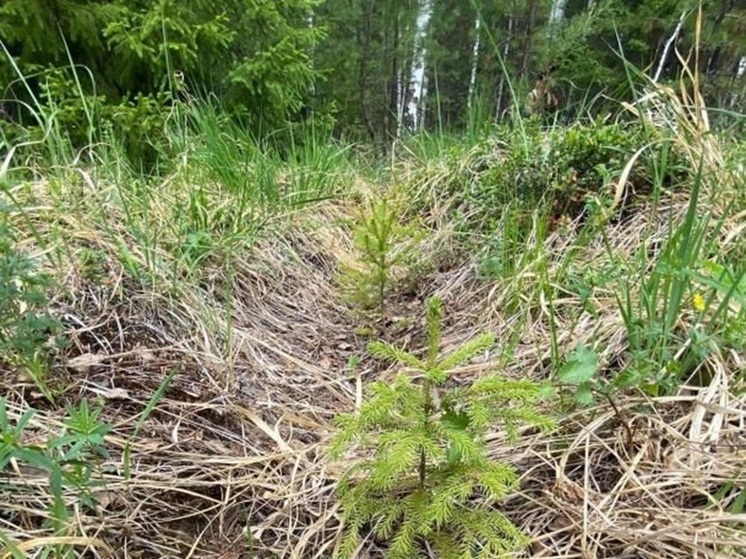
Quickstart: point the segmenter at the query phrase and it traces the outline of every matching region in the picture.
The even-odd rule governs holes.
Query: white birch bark
[[[568,0],[553,0],[550,13],[549,20],[549,25],[553,25],[560,22],[564,17],[567,1]]]
[[[404,117],[406,112],[405,101],[406,97],[405,92],[403,70],[400,68],[397,73],[396,80],[396,92],[397,124],[396,137],[400,138],[403,130],[404,122]]]
[[[467,105],[470,112],[473,105],[473,99],[475,94],[479,52],[480,48],[480,29],[481,21],[479,15],[477,15],[475,21],[475,36],[472,54],[472,62],[469,86],[468,92]]]
[[[407,85],[413,90],[408,102],[406,114],[409,118],[411,123],[410,127],[413,132],[421,128],[423,119],[424,105],[427,94],[427,81],[425,69],[426,61],[426,48],[425,43],[432,14],[432,0],[422,0],[416,18],[416,26],[411,74]]]
[[[661,75],[669,54],[671,47],[676,40],[680,33],[686,16],[687,12],[683,10],[676,27],[673,33],[667,40],[664,46],[659,63],[653,78],[653,82],[657,83]]]
[[[737,84],[734,84],[734,89],[729,96],[728,103],[729,109],[733,110],[737,108],[743,96],[741,92],[743,87],[739,88]],[[742,56],[739,60],[735,70],[735,78],[740,79],[746,76],[746,56]],[[743,109],[739,109],[740,112]]]

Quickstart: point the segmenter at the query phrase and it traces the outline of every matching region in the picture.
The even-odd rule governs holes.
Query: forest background
[[[0,76],[4,134],[14,141],[34,127],[34,99],[54,100],[55,124],[64,128],[72,143],[82,146],[95,139],[120,142],[131,157],[149,163],[164,159],[163,125],[175,100],[211,99],[256,137],[281,136],[304,122],[344,140],[384,146],[406,134],[419,131],[480,131],[509,116],[511,106],[520,107],[537,77],[547,73],[565,119],[603,111],[607,101],[633,98],[635,83],[626,64],[643,69],[657,81],[676,80],[681,64],[673,51],[688,52],[696,36],[691,14],[698,2],[675,0],[312,0],[228,0],[218,3],[207,0],[3,0],[0,4],[0,36],[6,56],[0,57]],[[699,57],[703,92],[716,117],[743,110],[746,85],[746,3],[738,0],[705,0]],[[108,130],[108,138],[91,138]],[[8,121],[21,125],[14,131]]]

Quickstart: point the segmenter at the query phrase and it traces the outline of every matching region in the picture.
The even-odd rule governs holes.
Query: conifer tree
[[[87,92],[105,96],[107,103],[124,105],[138,94],[152,96],[173,85],[173,74],[180,73],[196,94],[214,93],[227,109],[241,113],[258,133],[260,125],[266,128],[283,126],[299,114],[319,73],[311,62],[313,47],[325,36],[322,27],[308,25],[307,19],[318,4],[318,0],[289,0],[281,2],[257,2],[249,0],[227,0],[217,3],[210,0],[103,0],[4,0],[0,5],[0,38],[9,55],[16,58],[20,69],[28,75],[51,68],[68,68],[71,61],[79,68],[86,68],[93,79],[83,81]],[[19,78],[6,56],[0,54],[0,81],[11,84]],[[11,91],[2,91],[0,98],[24,97],[26,89],[19,85]]]
[[[496,508],[497,502],[518,488],[518,475],[511,465],[492,462],[488,457],[485,436],[493,426],[502,425],[508,438],[515,440],[521,423],[549,429],[552,423],[536,407],[541,394],[540,386],[528,380],[514,381],[493,373],[469,384],[455,383],[453,369],[493,346],[494,336],[484,333],[443,356],[440,352],[442,303],[435,297],[427,305],[427,348],[425,359],[384,342],[372,342],[368,349],[374,356],[396,362],[402,369],[393,382],[377,381],[370,386],[367,399],[357,413],[341,415],[335,420],[340,429],[331,446],[331,456],[338,459],[349,449],[356,448],[367,457],[347,470],[338,485],[345,531],[339,550],[340,557],[350,557],[359,544],[361,532],[365,529],[387,544],[387,559],[409,559],[425,556],[425,543],[442,559],[473,557],[486,559],[504,557],[527,544],[527,536]]]

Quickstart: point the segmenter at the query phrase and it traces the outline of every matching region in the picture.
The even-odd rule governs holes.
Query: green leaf
[[[579,385],[577,389],[574,394],[574,398],[577,403],[581,405],[591,405],[594,401],[594,397],[591,385],[588,382],[583,384]]]
[[[15,430],[18,437],[26,427],[29,422],[36,413],[36,410],[30,409],[23,413],[18,422]]]
[[[584,346],[579,346],[570,355],[564,366],[559,370],[558,375],[559,380],[564,383],[573,385],[585,383],[591,381],[598,370],[599,364],[599,358],[596,352]]]
[[[0,532],[0,541],[7,550],[6,557],[8,553],[15,559],[26,559],[26,555],[1,531]]]
[[[629,388],[629,387],[638,386],[642,381],[642,376],[638,370],[630,367],[619,372],[614,378],[612,382],[613,386],[618,389]]]
[[[555,395],[555,389],[551,382],[547,380],[548,381],[541,382],[538,387],[538,397],[541,399],[548,400],[552,399]]]
[[[15,457],[29,465],[49,472],[53,472],[57,468],[57,464],[52,459],[42,452],[30,447],[20,447],[14,453]]]
[[[742,514],[744,507],[746,503],[746,488],[743,488],[732,504],[730,510],[731,514],[738,515]]]

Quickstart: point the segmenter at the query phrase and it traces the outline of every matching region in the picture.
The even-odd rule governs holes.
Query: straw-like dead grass
[[[56,372],[69,386],[59,404],[87,397],[105,405],[105,419],[115,427],[107,440],[111,455],[104,465],[105,485],[93,490],[100,505],[95,512],[75,506],[75,538],[53,542],[41,527],[49,503],[43,476],[16,463],[3,481],[15,497],[0,512],[0,529],[30,556],[38,556],[43,544],[68,543],[82,557],[306,558],[329,557],[340,529],[333,486],[346,465],[328,462],[324,453],[334,414],[354,408],[363,384],[387,371],[365,358],[355,377],[345,369],[349,356],[362,354],[366,340],[356,334],[357,321],[342,303],[335,285],[338,263],[351,257],[350,231],[338,217],[346,209],[331,203],[297,219],[291,233],[258,243],[229,275],[216,268],[212,282],[166,295],[152,293],[125,278],[113,246],[77,222],[75,239],[106,255],[108,282],[84,280],[74,271],[64,277],[67,295],[56,301],[57,313],[65,321],[72,344],[65,365]],[[746,401],[733,384],[744,367],[744,354],[732,351],[711,354],[703,365],[712,380],[703,386],[684,386],[677,397],[650,399],[622,397],[617,404],[634,433],[631,445],[613,409],[606,404],[562,418],[560,429],[549,437],[527,432],[516,447],[496,431],[490,442],[493,458],[515,463],[522,473],[522,490],[505,503],[505,511],[533,537],[530,556],[547,558],[638,557],[654,558],[733,557],[746,548],[746,514],[730,514],[727,506],[736,498],[738,484],[718,502],[712,496],[743,473]],[[413,318],[409,330],[397,333],[397,342],[417,346],[424,297],[437,292],[444,298],[446,313],[444,344],[453,346],[485,328],[514,344],[509,359],[500,349],[458,373],[470,379],[497,363],[509,376],[543,378],[549,375],[551,336],[548,306],[531,268],[507,282],[477,281],[473,261],[429,274],[416,297],[397,302],[397,311]],[[593,343],[606,363],[625,358],[625,332],[611,293],[595,295],[596,317],[582,313],[579,297],[558,287],[554,304],[558,345],[567,349],[579,342]],[[643,208],[608,230],[613,253],[630,256],[646,239],[664,238],[670,212],[683,213],[687,200],[671,198],[668,207]],[[60,406],[50,406],[13,371],[2,371],[2,390],[9,395],[11,418],[33,405],[43,411],[31,423],[36,436],[59,428]],[[550,269],[559,265],[574,236],[560,230],[545,242]],[[600,243],[590,243],[576,259],[586,266],[600,266],[609,250]],[[171,380],[152,414],[136,429],[148,402],[167,378]],[[519,311],[506,312],[507,303],[520,296]],[[128,446],[131,457],[127,479],[122,459]],[[360,557],[378,557],[374,546]]]
[[[104,419],[114,427],[106,442],[111,455],[102,466],[104,485],[92,489],[99,505],[95,511],[80,507],[71,491],[65,495],[74,512],[75,537],[52,538],[43,525],[50,502],[45,474],[14,461],[0,482],[14,499],[0,510],[0,530],[30,557],[39,557],[45,545],[70,545],[81,558],[329,558],[340,530],[333,487],[347,464],[329,462],[324,454],[333,415],[355,408],[366,382],[393,372],[366,357],[358,320],[343,304],[336,281],[339,265],[355,259],[348,220],[354,213],[348,202],[333,202],[296,215],[291,228],[246,250],[229,271],[214,263],[186,281],[154,286],[132,280],[122,264],[122,246],[138,266],[157,268],[170,258],[164,247],[177,236],[171,225],[179,189],[165,189],[167,196],[154,196],[149,227],[162,233],[161,244],[143,251],[123,224],[119,203],[89,175],[81,173],[68,210],[55,213],[42,192],[26,215],[43,234],[50,216],[64,233],[68,261],[79,263],[81,250],[99,254],[100,273],[89,279],[76,264],[58,275],[64,286],[54,309],[65,324],[71,345],[55,373],[67,391],[51,406],[19,370],[0,369],[0,388],[8,396],[11,421],[33,406],[39,410],[26,434],[37,443],[60,430],[64,404],[88,398],[104,405]],[[553,435],[526,432],[517,445],[508,443],[498,430],[490,437],[491,456],[516,464],[522,475],[521,490],[504,504],[504,511],[533,538],[529,556],[547,558],[641,558],[666,559],[739,557],[746,548],[746,518],[740,498],[746,445],[746,397],[742,387],[746,358],[742,350],[718,349],[702,360],[694,377],[674,397],[648,398],[629,393],[590,409],[565,413]],[[566,254],[573,251],[573,265],[595,270],[611,265],[609,253],[626,262],[641,248],[653,259],[672,224],[687,211],[687,194],[674,192],[655,205],[643,203],[606,227],[606,236],[577,245],[572,223],[541,241],[541,234],[528,236],[543,261],[529,262],[508,280],[480,281],[470,257],[442,258],[451,248],[446,205],[431,207],[435,233],[424,242],[420,252],[440,262],[421,279],[417,293],[395,299],[391,313],[407,319],[386,334],[395,343],[418,348],[425,297],[437,293],[445,300],[444,346],[453,347],[480,331],[491,330],[500,342],[495,350],[457,372],[466,381],[495,366],[514,378],[551,376],[552,343],[567,352],[579,342],[596,348],[604,365],[617,371],[627,360],[626,331],[611,289],[596,289],[588,302],[555,278],[566,272]],[[709,178],[719,175],[723,161],[697,97],[660,87],[650,101],[689,155],[693,168],[702,162]],[[721,252],[739,254],[746,215],[732,213],[719,230]],[[734,184],[703,183],[703,202],[727,207]],[[455,171],[448,166],[422,172],[416,190],[429,193]],[[352,355],[364,356],[354,375],[346,367]],[[105,231],[85,219],[105,214]],[[359,557],[380,557],[375,541]],[[626,194],[624,172],[616,190],[618,203]],[[143,415],[158,390],[164,389],[151,414]],[[85,202],[95,195],[99,210],[92,214]],[[686,314],[680,318],[682,329],[692,320]]]

